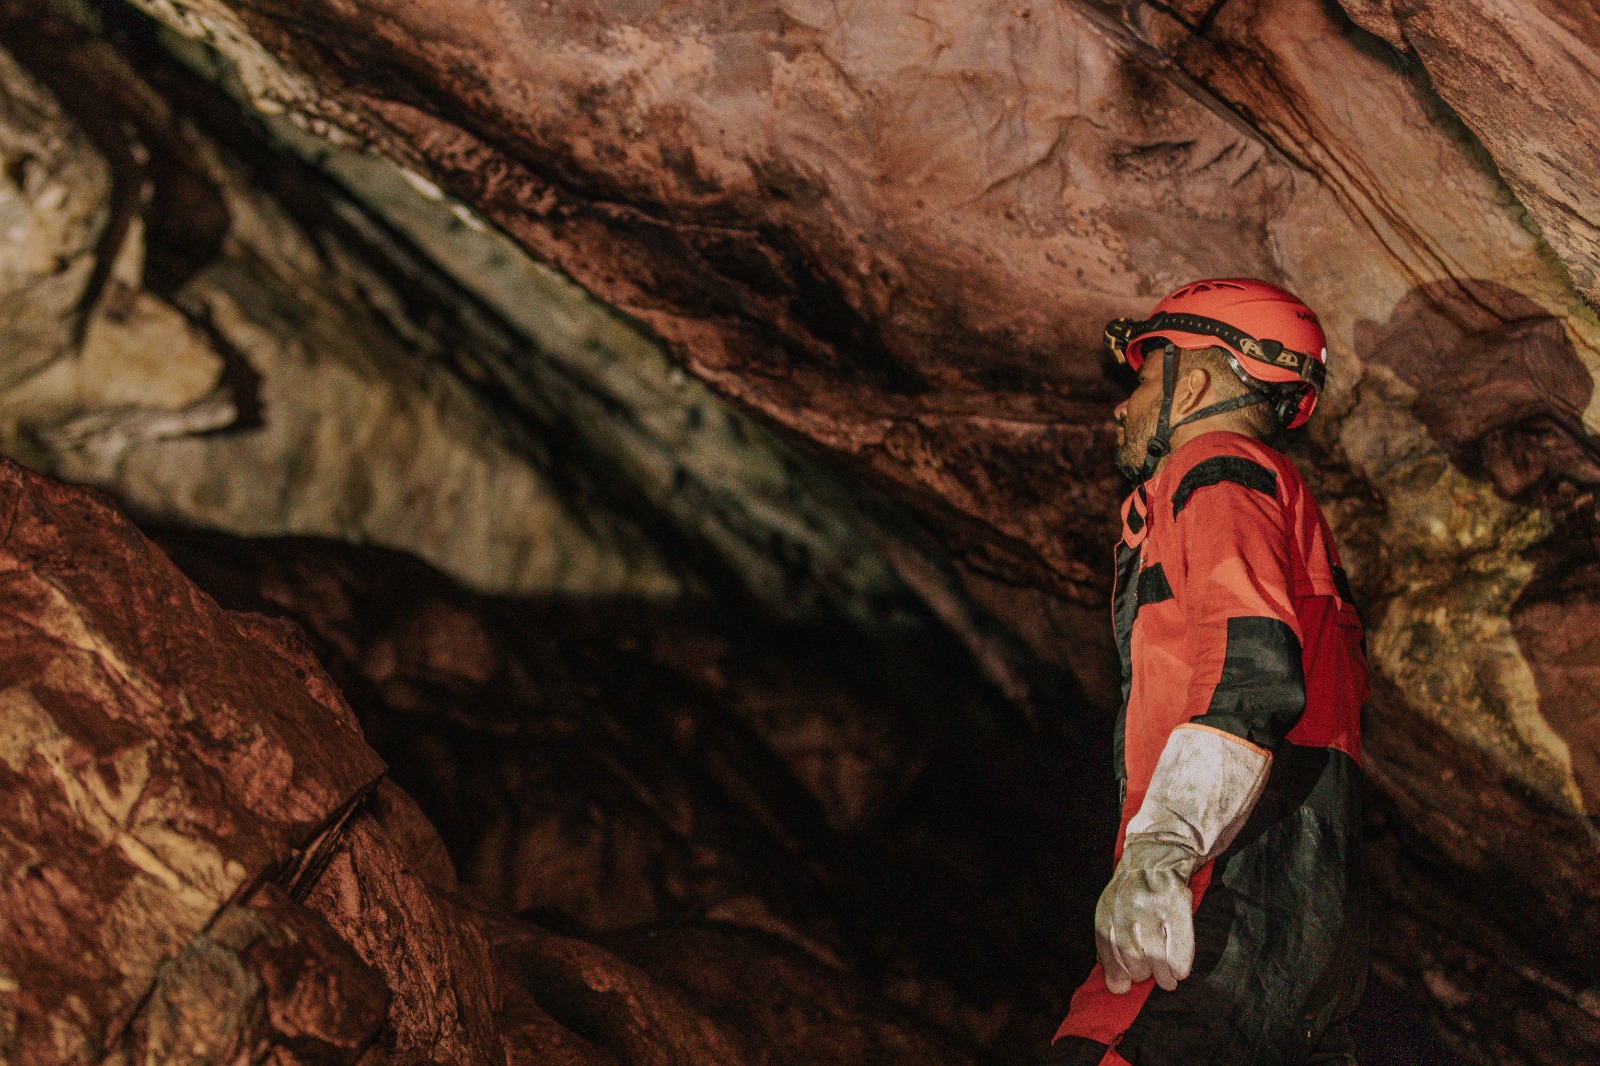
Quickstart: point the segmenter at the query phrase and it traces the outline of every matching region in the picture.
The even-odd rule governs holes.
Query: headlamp
[[[1126,349],[1129,342],[1134,335],[1136,328],[1143,323],[1130,318],[1118,318],[1108,323],[1105,328],[1105,340],[1107,347],[1120,365],[1127,366],[1128,362]]]

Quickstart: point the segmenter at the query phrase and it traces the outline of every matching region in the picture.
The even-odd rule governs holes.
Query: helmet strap
[[[1178,359],[1176,346],[1170,340],[1163,344],[1162,365],[1162,395],[1156,428],[1147,444],[1147,450],[1140,476],[1140,481],[1147,481],[1153,476],[1159,463],[1170,451],[1170,435],[1174,427],[1170,424],[1177,374]]]
[[[1172,429],[1206,418],[1255,405],[1270,402],[1272,398],[1262,391],[1253,389],[1245,393],[1207,406],[1176,423]]]
[[[1171,451],[1170,436],[1175,429],[1200,420],[1258,404],[1272,402],[1273,398],[1264,391],[1252,389],[1240,395],[1211,404],[1175,423],[1170,422],[1177,376],[1178,350],[1170,341],[1163,346],[1162,382],[1163,390],[1156,428],[1149,441],[1140,479],[1145,482],[1152,477],[1161,460]]]

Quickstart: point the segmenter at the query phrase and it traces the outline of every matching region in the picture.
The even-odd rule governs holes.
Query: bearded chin
[[[1119,472],[1131,482],[1137,483],[1143,480],[1144,469],[1150,432],[1137,432],[1136,428],[1141,430],[1146,427],[1124,427],[1123,439],[1117,448],[1114,461]]]
[[[1147,456],[1148,443],[1154,435],[1157,427],[1157,412],[1149,411],[1135,423],[1130,421],[1123,424],[1122,442],[1118,446],[1115,457],[1115,465],[1119,472],[1131,482],[1138,483],[1144,480],[1144,466]]]
[[[1115,466],[1122,475],[1131,482],[1142,481],[1144,457],[1142,450],[1136,454],[1131,447],[1125,446],[1118,450],[1115,460]]]

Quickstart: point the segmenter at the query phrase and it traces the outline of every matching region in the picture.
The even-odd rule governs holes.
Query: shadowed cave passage
[[[0,1053],[20,1061],[180,1060],[298,1063],[956,1063],[1029,1061],[1091,961],[1090,913],[1110,868],[1113,660],[1105,602],[1117,502],[1100,325],[1190,276],[1251,271],[1307,293],[1324,316],[1338,373],[1312,428],[1286,444],[1330,514],[1366,619],[1377,692],[1366,712],[1374,977],[1358,1026],[1363,1062],[1580,1063],[1600,1055],[1600,924],[1592,815],[1596,761],[1594,331],[1579,227],[1535,233],[1528,220],[1583,186],[1537,190],[1449,67],[1462,50],[1428,9],[1323,3],[953,5],[918,20],[720,5],[302,4],[294,0],[0,0],[1,452],[50,478],[107,492],[228,615],[217,615],[93,498],[5,471],[15,510],[5,620],[40,657],[6,685],[4,762],[7,913],[48,917],[0,925]],[[92,667],[51,665],[61,634],[87,634],[161,686],[125,707]],[[62,890],[88,856],[116,871],[87,892]],[[152,739],[127,724],[156,707],[185,726]],[[164,880],[125,860],[130,839],[180,872]],[[76,590],[64,615],[27,598],[46,587]]]
[[[926,624],[872,631],[840,621],[782,622],[744,604],[663,605],[619,600],[494,600],[468,593],[418,562],[393,552],[306,540],[247,540],[164,528],[155,538],[183,570],[228,608],[283,616],[299,624],[361,719],[366,736],[439,831],[463,880],[486,904],[616,948],[627,958],[640,929],[719,921],[774,932],[959,1038],[1020,1055],[1047,1035],[1076,980],[1092,962],[1092,941],[1065,932],[1086,924],[1108,867],[1115,813],[1108,731],[1079,742],[1036,733],[972,670],[958,645]]]

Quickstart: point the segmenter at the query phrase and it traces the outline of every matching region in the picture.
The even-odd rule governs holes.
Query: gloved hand
[[[1154,977],[1159,986],[1171,992],[1190,972],[1194,960],[1193,899],[1188,883],[1197,869],[1227,849],[1259,799],[1271,766],[1271,754],[1233,735],[1192,723],[1175,729],[1160,757],[1141,807],[1129,822],[1122,856],[1096,908],[1097,947],[1107,989],[1116,995],[1127,992],[1134,983]]]
[[[1188,882],[1202,860],[1186,847],[1157,840],[1129,839],[1112,878],[1099,900],[1096,911],[1097,946],[1108,990],[1116,994],[1126,993],[1133,983],[1154,977],[1160,987],[1170,991],[1190,972],[1194,955],[1193,904]]]

